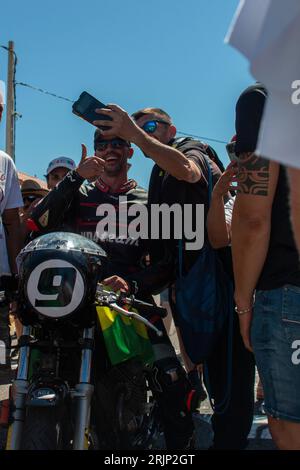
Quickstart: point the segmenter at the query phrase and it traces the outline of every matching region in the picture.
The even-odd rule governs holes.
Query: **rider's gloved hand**
[[[130,288],[129,283],[119,276],[115,275],[114,275],[102,281],[102,284],[109,287],[114,291],[119,291],[127,293],[130,293]]]

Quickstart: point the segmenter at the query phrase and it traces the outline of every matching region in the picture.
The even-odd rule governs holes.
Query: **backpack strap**
[[[212,171],[210,166],[209,159],[205,154],[203,154],[208,173],[208,209],[210,206],[212,196],[213,184]],[[179,277],[182,278],[183,274],[183,240],[181,239],[178,244],[179,252],[178,264],[179,270]]]
[[[212,195],[213,187],[213,179],[211,167],[209,162],[209,158],[204,154],[203,155],[206,165],[208,172],[208,208],[210,207]]]

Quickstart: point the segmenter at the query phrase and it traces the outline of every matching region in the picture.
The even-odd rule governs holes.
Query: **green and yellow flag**
[[[136,319],[125,317],[108,307],[98,306],[97,309],[97,314],[103,334],[105,344],[112,366],[134,357],[138,357],[146,364],[151,364],[154,359],[152,346],[148,336],[147,327]],[[137,312],[133,308],[132,312]]]

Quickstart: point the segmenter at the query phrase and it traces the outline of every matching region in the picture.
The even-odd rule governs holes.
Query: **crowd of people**
[[[0,250],[2,286],[7,292],[16,289],[17,277],[16,257],[19,251],[32,237],[56,230],[73,231],[95,241],[106,251],[108,258],[103,284],[148,301],[156,293],[168,291],[169,302],[180,342],[184,367],[178,358],[160,318],[151,319],[165,334],[160,338],[148,331],[153,348],[158,380],[161,390],[159,402],[167,449],[193,449],[195,433],[192,414],[206,395],[202,383],[202,370],[207,391],[214,404],[212,423],[214,434],[212,449],[246,449],[253,418],[254,400],[255,363],[258,369],[264,392],[265,407],[272,436],[279,449],[300,449],[300,402],[298,394],[300,375],[299,365],[292,360],[294,340],[300,339],[300,264],[290,219],[289,190],[285,167],[255,153],[261,119],[268,93],[263,85],[257,83],[245,90],[236,102],[236,134],[230,147],[232,160],[226,170],[211,146],[190,138],[176,138],[176,129],[171,116],[160,108],[144,108],[130,115],[117,105],[109,105],[100,113],[112,118],[107,129],[107,120],[95,120],[94,155],[87,156],[86,147],[82,145],[82,158],[77,166],[71,158],[60,157],[51,161],[46,171],[47,191],[31,180],[24,181],[20,189],[14,163],[6,153],[0,152]],[[126,198],[127,222],[129,226],[132,219],[130,208],[134,205],[151,208],[153,204],[179,205],[184,210],[187,205],[192,208],[191,225],[195,226],[197,206],[202,205],[204,212],[203,246],[190,250],[190,240],[183,235],[179,240],[173,225],[167,238],[160,232],[158,238],[125,239],[106,232],[99,233],[99,222],[105,217],[97,210],[103,203],[118,207],[120,199]],[[194,307],[187,302],[184,313],[180,306],[179,289],[180,281],[194,270],[208,246],[214,256],[206,259],[215,266],[206,266],[206,272],[212,272],[226,312],[207,353],[197,354],[198,331],[192,318],[188,336],[185,325],[189,323],[188,314]],[[141,188],[135,180],[128,178],[129,160],[133,153],[132,143],[140,148],[146,158],[152,159],[154,163],[148,190]],[[1,340],[9,342],[8,309],[2,309],[0,319]],[[192,276],[191,281],[203,298],[208,284],[202,277]],[[4,108],[0,101],[0,114]],[[121,223],[118,213],[117,226]],[[19,324],[18,337],[22,332]]]

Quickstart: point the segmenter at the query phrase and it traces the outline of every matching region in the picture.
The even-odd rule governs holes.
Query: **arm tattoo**
[[[263,196],[267,196],[269,187],[269,168],[270,162],[266,159],[256,155],[253,153],[249,152],[240,154],[238,161],[239,170],[238,175],[238,192],[242,194],[256,195]]]

